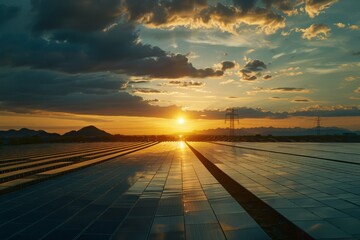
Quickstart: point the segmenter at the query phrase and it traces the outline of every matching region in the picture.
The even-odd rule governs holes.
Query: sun
[[[185,122],[184,118],[180,118],[182,117],[178,118],[177,123],[178,121],[178,124],[182,125],[182,124],[186,123]]]

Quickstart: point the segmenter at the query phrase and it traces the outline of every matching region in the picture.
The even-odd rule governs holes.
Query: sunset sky
[[[240,118],[239,127],[315,127],[315,116],[320,116],[324,126],[335,126],[360,130],[360,1],[338,0],[158,0],[0,0],[0,130],[25,127],[61,133],[92,124],[111,133],[132,134],[163,134],[222,127],[226,127],[224,117],[227,107],[237,108]],[[178,122],[179,118],[185,119],[183,125]]]

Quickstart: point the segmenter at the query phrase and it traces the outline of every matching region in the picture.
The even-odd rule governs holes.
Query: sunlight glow
[[[180,149],[184,149],[185,147],[185,143],[182,141],[179,142],[179,147]]]
[[[179,123],[177,124],[181,124],[181,125],[185,123],[185,122],[184,118],[178,118],[177,122]]]

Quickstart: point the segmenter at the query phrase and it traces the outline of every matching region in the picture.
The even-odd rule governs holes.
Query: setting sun
[[[185,121],[184,118],[178,118],[177,122],[179,123],[177,124],[182,124],[180,125],[184,124]]]

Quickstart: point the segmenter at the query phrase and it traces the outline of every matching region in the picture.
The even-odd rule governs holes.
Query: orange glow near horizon
[[[93,125],[112,134],[139,135],[183,134],[209,129],[224,128],[229,127],[223,120],[195,119],[184,119],[184,124],[180,124],[178,121],[180,117],[173,119],[160,118],[140,117],[108,116],[73,115],[45,114],[17,114],[1,112],[0,125],[0,130],[19,129],[24,127],[36,130],[44,130],[48,132],[54,132],[62,134],[71,130],[77,130],[85,126]],[[269,127],[280,128],[292,128],[296,127],[311,128],[315,126],[314,118],[306,117],[293,117],[295,118],[281,119],[249,118],[240,120],[239,124],[236,124],[235,128]],[[333,126],[347,128],[351,130],[360,130],[360,117],[322,117],[322,126],[327,127]]]

